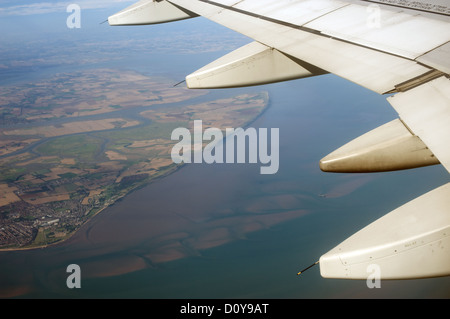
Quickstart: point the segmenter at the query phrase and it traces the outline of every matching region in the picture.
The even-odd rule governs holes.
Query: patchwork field
[[[171,132],[178,127],[191,128],[194,120],[201,119],[205,126],[223,128],[244,126],[259,115],[268,106],[268,97],[266,92],[238,96],[195,104],[188,101],[209,92],[176,87],[133,71],[119,72],[107,69],[99,69],[67,74],[62,74],[46,81],[19,85],[7,88],[0,93],[0,120],[3,124],[0,129],[0,248],[11,249],[40,247],[66,239],[90,218],[138,187],[176,170],[179,166],[173,163],[170,156],[171,149],[176,142],[171,140]]]

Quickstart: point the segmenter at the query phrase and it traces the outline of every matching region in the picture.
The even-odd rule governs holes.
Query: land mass
[[[244,126],[263,112],[268,105],[268,92],[251,93],[212,101],[189,102],[194,98],[207,94],[206,90],[191,90],[181,87],[175,87],[167,81],[152,78],[134,71],[120,71],[109,69],[96,69],[62,74],[36,82],[3,87],[0,96],[0,235],[0,249],[26,249],[46,246],[67,239],[92,217],[132,191],[154,180],[177,170],[181,166],[173,163],[170,156],[171,149],[176,142],[171,140],[171,132],[178,127],[191,128],[194,119],[202,119],[205,126],[221,128]]]

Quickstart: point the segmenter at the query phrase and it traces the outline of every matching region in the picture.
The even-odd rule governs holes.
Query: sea
[[[333,75],[323,76],[249,88],[211,90],[199,99],[213,100],[249,92],[268,91],[269,107],[247,127],[279,129],[279,170],[274,174],[260,174],[260,163],[230,164],[187,163],[175,172],[134,191],[97,215],[68,240],[57,245],[31,250],[0,252],[0,297],[7,298],[51,299],[55,298],[186,299],[291,299],[311,299],[450,298],[450,277],[417,280],[381,281],[381,288],[369,288],[365,280],[324,279],[320,275],[319,266],[314,266],[298,277],[298,272],[317,261],[325,253],[360,229],[404,203],[448,181],[448,173],[440,166],[398,172],[365,174],[335,174],[321,172],[318,165],[321,158],[354,138],[395,118],[395,114],[385,98]],[[119,62],[121,67],[138,70],[144,74],[166,76],[167,55],[136,57]],[[173,56],[174,66],[180,75],[210,61],[214,54],[204,53],[183,63],[183,56]],[[70,288],[71,274],[69,265],[78,265],[80,288]]]

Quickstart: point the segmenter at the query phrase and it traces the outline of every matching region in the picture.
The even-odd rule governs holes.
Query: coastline
[[[184,163],[179,165],[175,165],[174,168],[162,174],[149,179],[149,180],[140,183],[131,189],[127,192],[117,197],[113,202],[103,206],[96,212],[87,218],[77,229],[73,231],[63,238],[57,241],[48,244],[32,246],[33,243],[22,247],[10,248],[0,248],[0,252],[22,251],[43,249],[63,244],[68,240],[72,238],[82,227],[92,221],[92,219],[99,215],[101,213],[108,208],[112,207],[114,204],[121,200],[122,200],[133,192],[138,190],[170,175],[176,172],[186,165]],[[85,215],[89,215],[89,213]]]

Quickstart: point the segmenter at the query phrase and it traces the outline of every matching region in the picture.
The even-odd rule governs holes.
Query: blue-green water
[[[400,205],[449,180],[447,172],[438,166],[403,172],[355,175],[322,173],[318,167],[319,159],[351,139],[394,118],[394,114],[385,99],[333,76],[283,83],[250,89],[222,90],[208,94],[211,99],[220,96],[233,95],[250,90],[269,90],[271,106],[250,127],[280,128],[280,169],[276,175],[259,175],[259,164],[192,164],[131,194],[104,211],[87,224],[70,240],[60,245],[37,250],[0,253],[0,284],[2,296],[41,298],[67,297],[82,298],[448,298],[450,294],[449,278],[382,282],[381,289],[369,289],[364,281],[329,280],[321,278],[317,266],[300,276],[296,275],[299,270],[313,263],[324,253],[361,228]],[[81,267],[81,289],[69,289],[66,285],[66,267],[73,262]],[[156,256],[174,256],[168,250],[183,257],[166,262],[157,262]]]

